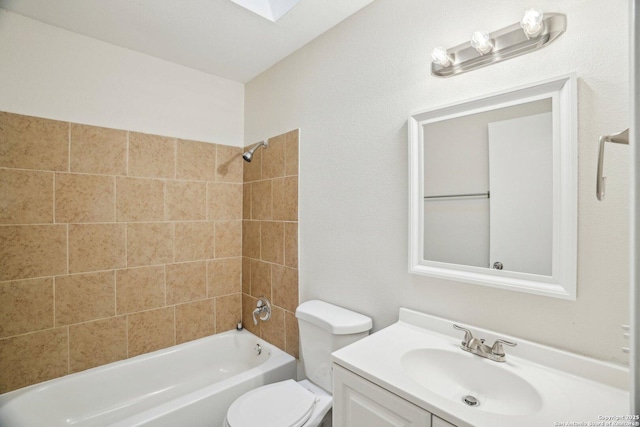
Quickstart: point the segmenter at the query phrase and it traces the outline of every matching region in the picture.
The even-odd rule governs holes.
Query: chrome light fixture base
[[[558,13],[549,13],[544,15],[542,31],[534,37],[526,34],[519,22],[489,34],[493,47],[492,51],[482,54],[468,42],[446,50],[451,61],[448,66],[442,66],[432,61],[431,68],[431,74],[438,77],[449,77],[522,55],[546,46],[566,31],[566,16]]]

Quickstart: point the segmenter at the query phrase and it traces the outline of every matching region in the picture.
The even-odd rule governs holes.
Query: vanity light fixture
[[[447,49],[440,47],[433,50],[432,55],[431,74],[440,77],[448,77],[466,72],[521,55],[544,47],[560,36],[566,29],[566,16],[558,13],[544,13],[536,9],[528,9],[519,22],[491,33],[475,32],[469,42]]]
[[[446,48],[442,47],[437,47],[432,50],[431,57],[433,62],[443,67],[448,67],[452,62],[452,58],[448,54]]]
[[[525,13],[520,23],[521,26],[525,34],[528,38],[536,37],[541,34],[544,29],[544,23],[543,19],[544,15],[542,11],[533,8],[525,11]]]
[[[492,51],[493,47],[494,47],[489,34],[485,32],[477,31],[473,33],[470,42],[471,46],[481,55],[484,55]]]

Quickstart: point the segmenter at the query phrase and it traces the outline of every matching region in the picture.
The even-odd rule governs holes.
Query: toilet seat
[[[230,427],[301,427],[307,422],[313,412],[316,399],[314,394],[292,379],[257,388],[239,397],[230,407],[227,414],[226,424]]]

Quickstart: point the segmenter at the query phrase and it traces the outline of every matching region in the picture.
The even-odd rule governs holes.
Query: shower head
[[[265,140],[258,143],[252,148],[245,152],[242,157],[245,161],[250,162],[251,162],[254,153],[260,146],[264,146],[266,149],[268,146],[268,142],[269,141]]]

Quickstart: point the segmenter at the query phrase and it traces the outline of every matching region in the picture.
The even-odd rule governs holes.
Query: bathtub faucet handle
[[[271,314],[271,305],[268,299],[264,296],[259,298],[256,305],[256,309],[253,310],[252,314],[254,325],[258,325],[258,319],[265,321],[269,321]]]

